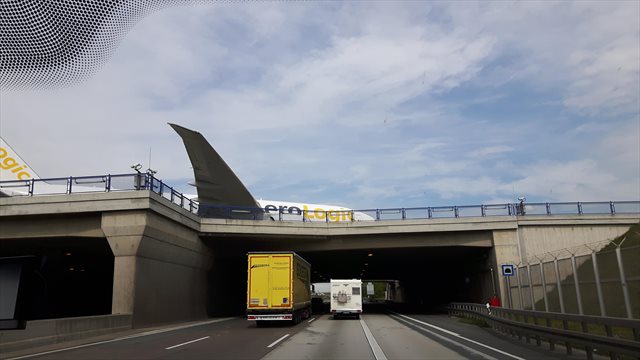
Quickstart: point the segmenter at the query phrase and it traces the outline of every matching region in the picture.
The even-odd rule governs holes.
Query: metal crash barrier
[[[451,303],[448,308],[449,316],[460,316],[483,321],[496,330],[522,340],[524,337],[529,344],[533,338],[540,347],[544,341],[548,344],[550,350],[555,350],[556,344],[563,344],[568,355],[573,354],[573,349],[579,348],[584,350],[587,359],[593,359],[594,353],[601,355],[608,355],[612,359],[619,359],[623,355],[640,358],[640,320],[609,317],[578,315],[522,310],[516,310],[498,307],[488,308],[485,304],[463,303]]]
[[[640,214],[640,201],[568,202],[548,203],[526,203],[522,200],[518,203],[426,207],[335,210],[311,209],[298,209],[294,211],[282,208],[272,210],[254,207],[223,206],[208,204],[200,204],[157,178],[152,173],[135,173],[131,174],[104,175],[39,179],[0,181],[0,190],[3,194],[12,196],[56,195],[121,191],[148,190],[160,195],[171,202],[202,217],[224,217],[255,220],[296,221],[323,221],[328,222],[430,219],[500,216],[558,215]],[[359,214],[366,215],[366,219],[358,218]]]

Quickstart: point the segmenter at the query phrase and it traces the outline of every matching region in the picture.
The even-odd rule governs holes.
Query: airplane
[[[199,215],[213,217],[225,217],[245,219],[250,218],[257,218],[277,220],[297,220],[321,222],[357,221],[374,220],[371,216],[342,206],[325,204],[304,203],[276,200],[255,199],[223,159],[200,133],[175,124],[168,124],[176,131],[183,141],[194,170],[195,181],[188,184],[196,186],[197,194],[183,194],[188,198],[199,202]],[[0,137],[0,180],[5,182],[0,188],[0,197],[28,195],[28,180],[36,179],[34,190],[35,194],[63,194],[67,192],[66,184],[52,184],[44,181],[18,154],[5,140]],[[94,187],[84,185],[73,185],[74,192],[92,192],[105,191],[101,183]]]
[[[191,162],[194,173],[195,181],[189,184],[195,184],[197,191],[197,198],[202,208],[208,208],[214,214],[205,214],[205,216],[216,216],[216,209],[219,213],[224,208],[238,208],[238,216],[243,210],[254,209],[259,209],[263,212],[265,217],[275,220],[295,220],[332,222],[343,221],[351,221],[374,220],[374,218],[362,212],[353,211],[352,209],[335,205],[303,203],[275,200],[256,200],[222,158],[204,137],[198,132],[172,123],[168,123],[182,139]],[[251,216],[256,216],[252,212]]]
[[[68,178],[42,180],[40,176],[18,154],[5,140],[0,137],[0,197],[21,196],[27,196],[31,193],[39,195],[48,195],[67,194],[69,190]],[[99,177],[92,177],[74,178],[71,185],[71,193],[105,192],[106,177]]]

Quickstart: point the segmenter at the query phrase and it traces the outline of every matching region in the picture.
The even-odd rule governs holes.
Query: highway
[[[411,359],[553,359],[567,358],[561,353],[554,353],[496,334],[489,329],[467,324],[445,315],[413,315],[372,313],[362,315],[360,319],[335,319],[325,314],[304,321],[296,326],[287,325],[259,328],[243,318],[223,318],[185,326],[173,326],[76,346],[47,349],[34,349],[34,353],[11,359],[87,359],[250,359],[254,360],[299,359],[370,359],[374,360]]]

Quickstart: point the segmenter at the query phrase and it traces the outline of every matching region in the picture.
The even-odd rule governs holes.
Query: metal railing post
[[[575,255],[571,253],[571,259],[572,269],[574,280],[574,284],[576,292],[576,297],[577,301],[578,311],[580,315],[584,315],[582,300],[579,282],[578,272],[577,269]]]
[[[433,215],[432,212],[432,208],[430,207],[427,208],[428,218],[431,219]]]
[[[547,288],[546,283],[543,266],[544,266],[543,262],[539,261],[540,272],[542,287],[543,296],[545,309],[546,312],[549,312],[549,307],[547,293]]]
[[[623,294],[627,316],[627,318],[631,319],[633,314],[632,315],[632,310],[630,300],[628,286],[625,275],[624,268],[623,260],[621,254],[621,250],[620,246],[616,246],[616,256],[619,270],[620,278]]]
[[[554,264],[556,280],[560,305],[561,313],[565,313],[564,298],[562,288],[558,262],[557,258],[554,258]]]
[[[513,309],[514,308],[513,304],[511,291],[510,280],[509,281],[510,276],[505,276],[505,281],[507,285],[507,298],[509,303],[509,307]]]
[[[29,196],[33,196],[34,192],[34,187],[35,179],[32,178],[29,183],[29,187],[28,190]]]
[[[547,202],[546,204],[545,202],[546,210],[547,215],[551,215],[551,207],[550,203]]]
[[[520,275],[521,271],[520,270],[520,266],[517,266],[516,274],[518,291],[519,295],[520,304],[520,308],[521,310],[525,310],[523,298],[522,288],[521,284]]]
[[[606,314],[606,309],[603,296],[602,287],[599,274],[599,270],[597,260],[596,252],[592,250],[591,257],[593,266],[595,281],[596,288],[598,299],[600,310],[600,315],[604,317]]]
[[[609,206],[610,204],[610,211],[612,215],[616,213],[615,210],[615,206],[613,201],[610,201]]]
[[[72,184],[73,178],[71,175],[67,180],[67,194],[71,194],[72,192]]]
[[[530,264],[528,262],[527,265],[527,269],[529,285],[531,301],[531,307],[533,311],[536,311],[535,304],[534,289],[532,281],[531,270]]]

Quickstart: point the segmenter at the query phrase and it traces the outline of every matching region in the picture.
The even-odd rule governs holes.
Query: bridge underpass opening
[[[63,237],[59,238],[2,239],[2,257],[32,255],[36,257],[34,271],[30,279],[30,288],[27,305],[30,309],[28,320],[70,317],[111,314],[114,264],[114,257],[106,239],[102,238]]]
[[[334,251],[318,252],[299,252],[300,255],[312,264],[312,282],[327,282],[331,279],[362,279],[365,283],[369,280],[397,280],[402,292],[402,306],[413,311],[436,311],[451,302],[482,302],[494,293],[489,260],[490,248],[457,246],[459,247],[429,247]]]
[[[427,312],[434,311],[451,302],[471,302],[482,303],[494,293],[494,285],[491,278],[490,247],[468,247],[460,246],[438,247],[384,248],[354,250],[302,251],[296,248],[294,242],[288,242],[285,246],[272,239],[267,241],[235,237],[224,239],[205,239],[205,243],[212,247],[214,255],[214,262],[209,275],[208,295],[209,299],[209,314],[213,316],[241,315],[245,313],[246,305],[247,265],[247,252],[256,251],[294,251],[310,263],[312,268],[312,283],[327,282],[331,279],[398,280],[404,296],[403,307],[409,310]]]

